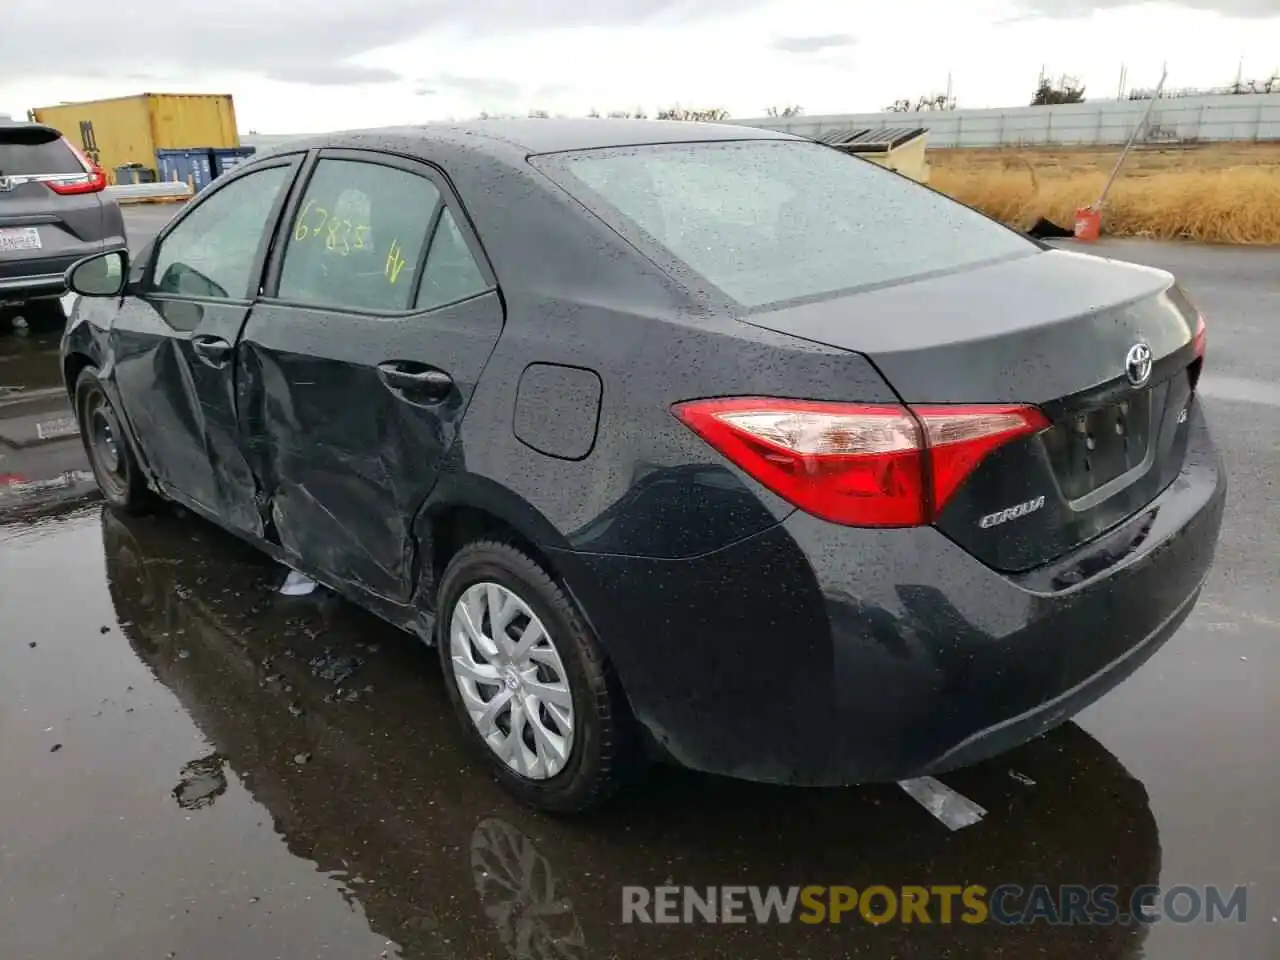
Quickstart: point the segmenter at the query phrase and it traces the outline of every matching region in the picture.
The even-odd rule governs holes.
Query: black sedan
[[[817,785],[906,778],[970,763],[1044,732],[1102,695],[1151,656],[1189,614],[1214,556],[1226,481],[1195,395],[1206,346],[1203,320],[1166,273],[1049,249],[896,174],[824,146],[767,131],[704,124],[536,120],[354,132],[286,145],[216,182],[131,261],[119,251],[84,260],[68,276],[80,299],[63,341],[64,374],[98,484],[114,507],[134,511],[161,497],[189,508],[436,646],[460,723],[509,789],[547,809],[578,810],[599,802],[651,757],[751,779]]]

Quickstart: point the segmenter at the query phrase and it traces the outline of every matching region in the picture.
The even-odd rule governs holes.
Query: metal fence
[[[1040,145],[1124,144],[1141,121],[1149,101],[1099,101],[1055,106],[994,109],[754,118],[731,122],[812,137],[837,128],[860,127],[874,128],[916,126],[928,127],[930,148]],[[1218,95],[1163,99],[1157,102],[1142,141],[1175,143],[1280,140],[1280,93],[1248,95]]]

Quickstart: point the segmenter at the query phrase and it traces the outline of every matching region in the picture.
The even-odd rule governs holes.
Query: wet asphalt
[[[0,333],[0,478],[0,520],[0,959],[118,958],[729,958],[922,957],[1280,957],[1280,747],[1280,562],[1277,558],[1280,413],[1280,252],[1110,242],[1098,252],[1175,269],[1209,317],[1209,366],[1202,392],[1231,476],[1231,497],[1216,567],[1198,608],[1174,639],[1131,679],[1068,725],[1001,758],[941,778],[989,811],[979,824],[951,833],[893,785],[820,791],[762,787],[661,768],[604,813],[573,821],[536,814],[507,799],[459,744],[434,655],[414,640],[322,590],[304,599],[278,596],[283,571],[211,525],[168,509],[142,518],[116,516],[85,494],[84,461],[74,438],[58,436],[66,402],[57,395],[56,332]],[[1247,922],[1139,927],[868,926],[623,925],[623,885],[977,884],[1247,885]],[[139,244],[168,212],[131,210],[131,238]]]

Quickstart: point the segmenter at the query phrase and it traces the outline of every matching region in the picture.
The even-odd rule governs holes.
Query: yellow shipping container
[[[166,94],[145,93],[133,96],[34,108],[30,113],[32,119],[55,128],[97,162],[114,183],[116,166],[136,162],[155,170],[157,149],[204,147],[236,147],[240,146],[232,96],[228,94]]]

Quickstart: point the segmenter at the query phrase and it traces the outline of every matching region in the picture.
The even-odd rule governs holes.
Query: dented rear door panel
[[[243,431],[269,520],[268,536],[306,567],[373,596],[406,603],[414,587],[412,522],[440,474],[477,381],[501,330],[503,311],[496,291],[427,313],[398,317],[371,317],[269,303],[255,307],[239,346],[238,392]],[[395,358],[447,372],[453,387],[440,399],[392,390],[380,375],[379,365]]]
[[[319,151],[308,160],[283,218],[280,239],[267,266],[262,292],[237,343],[237,402],[241,435],[258,490],[267,539],[299,566],[366,599],[403,606],[411,600],[416,585],[414,520],[447,463],[460,453],[451,450],[461,419],[502,329],[504,311],[496,280],[443,171],[428,164],[364,149]],[[468,288],[443,295],[426,280],[426,260],[447,214],[462,246],[442,246],[439,265],[449,265],[451,249],[478,270]],[[398,282],[396,296],[383,295]]]

